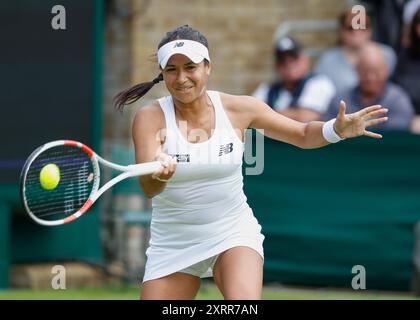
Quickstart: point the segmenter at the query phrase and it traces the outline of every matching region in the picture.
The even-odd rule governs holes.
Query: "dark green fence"
[[[398,132],[386,133],[381,141],[363,137],[345,141],[316,150],[304,150],[265,138],[264,173],[257,176],[244,176],[246,194],[255,214],[262,225],[265,236],[265,281],[274,281],[287,284],[302,285],[351,287],[353,265],[365,266],[367,289],[409,290],[410,286],[414,240],[413,224],[420,219],[420,137]]]
[[[2,51],[0,62],[0,86],[5,94],[0,96],[0,130],[3,146],[0,151],[0,289],[9,285],[9,273],[11,263],[75,259],[101,262],[103,258],[100,235],[99,203],[81,220],[68,225],[54,228],[42,227],[36,224],[24,213],[19,197],[19,174],[27,157],[37,147],[49,141],[59,139],[74,139],[85,143],[100,153],[102,129],[102,56],[104,1],[65,0],[57,3],[51,0],[38,1],[26,0],[0,1],[0,16],[2,23],[0,37],[7,46],[7,50]],[[66,9],[66,30],[55,30],[51,27],[52,9],[58,3]]]

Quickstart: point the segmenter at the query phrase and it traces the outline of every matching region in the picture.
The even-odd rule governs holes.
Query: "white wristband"
[[[336,119],[334,118],[324,123],[322,130],[323,135],[324,139],[328,141],[330,143],[335,143],[345,139],[343,138],[342,138],[335,132],[334,128],[334,124]]]
[[[155,179],[162,182],[166,182],[169,180],[167,179],[162,179],[158,177],[155,178]]]

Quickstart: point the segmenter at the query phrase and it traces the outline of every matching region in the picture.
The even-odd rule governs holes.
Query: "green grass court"
[[[139,296],[139,289],[135,287],[120,286],[120,287],[89,288],[77,289],[56,290],[50,289],[40,290],[18,289],[4,290],[0,292],[0,300],[37,300],[35,299],[45,300],[137,300]],[[365,290],[358,292],[347,290],[330,289],[300,288],[290,288],[282,287],[268,286],[264,288],[263,295],[263,300],[409,300],[420,299],[413,294],[407,293],[382,292]],[[210,283],[203,283],[196,299],[203,300],[221,300],[223,298],[214,284]]]

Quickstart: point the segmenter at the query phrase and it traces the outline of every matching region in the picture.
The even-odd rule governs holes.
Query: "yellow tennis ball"
[[[41,186],[45,189],[47,190],[51,190],[55,188],[56,188],[59,183],[60,179],[60,170],[58,166],[54,164],[51,163],[44,166],[40,172],[39,178]]]

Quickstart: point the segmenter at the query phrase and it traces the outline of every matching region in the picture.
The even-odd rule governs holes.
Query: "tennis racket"
[[[107,190],[117,183],[127,178],[150,174],[159,169],[162,165],[159,161],[125,166],[119,165],[103,159],[87,146],[79,142],[70,140],[59,140],[47,143],[39,147],[29,156],[22,170],[20,180],[20,189],[21,197],[24,207],[31,218],[36,222],[45,226],[54,226],[68,223],[78,218],[88,211],[95,201]],[[49,165],[57,168],[55,185],[45,188],[40,179],[41,170]],[[110,180],[100,187],[100,173],[99,162],[103,165],[122,172],[117,176]]]

